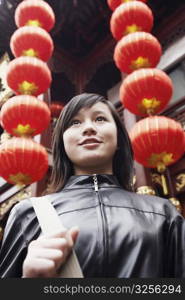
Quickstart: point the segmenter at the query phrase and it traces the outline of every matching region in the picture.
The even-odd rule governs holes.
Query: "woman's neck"
[[[101,174],[108,174],[112,175],[113,173],[112,168],[96,168],[92,167],[94,168],[87,168],[83,169],[77,168],[74,169],[74,175],[86,175]]]

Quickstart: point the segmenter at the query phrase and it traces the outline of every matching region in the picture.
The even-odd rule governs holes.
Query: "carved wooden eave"
[[[2,199],[1,197],[0,214],[0,221],[3,220],[5,214],[7,214],[11,209],[13,205],[23,200],[24,199],[31,197],[31,190],[30,186],[21,188],[19,188],[15,186],[16,187],[11,188],[5,193],[4,194]]]
[[[171,15],[167,18],[163,18],[160,22],[156,24],[152,33],[158,38],[163,48],[163,51],[167,49],[172,44],[176,43],[177,40],[185,35],[185,3],[184,5],[180,7]]]
[[[86,56],[82,58],[75,58],[58,46],[55,47],[54,53],[48,64],[52,72],[59,73],[63,72],[76,87],[78,94],[82,91],[84,86],[89,82],[94,75],[97,69],[108,62],[113,62],[113,56],[114,48],[116,43],[110,35],[100,43],[94,47],[92,51]]]
[[[10,60],[8,55],[6,52],[0,59],[0,84],[1,82],[0,91],[0,107],[13,95],[13,91],[8,87],[6,80],[6,71]]]

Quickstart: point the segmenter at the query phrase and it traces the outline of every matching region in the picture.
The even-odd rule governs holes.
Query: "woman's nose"
[[[96,129],[94,125],[94,124],[91,123],[93,122],[89,122],[85,124],[84,123],[83,134],[95,134],[96,133]]]

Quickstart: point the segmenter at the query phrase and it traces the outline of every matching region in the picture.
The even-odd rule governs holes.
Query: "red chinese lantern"
[[[44,61],[48,61],[52,54],[53,50],[53,42],[49,34],[43,29],[38,27],[29,26],[25,26],[18,29],[17,29],[11,37],[10,43],[10,47],[12,52],[15,57],[24,56],[30,56],[39,58]]]
[[[135,71],[129,75],[124,79],[120,88],[120,99],[123,104],[123,106],[136,115],[145,116],[148,114],[155,114],[161,112],[166,106],[170,99],[172,95],[173,89],[173,85],[171,80],[169,76],[164,72],[158,69],[143,69]]]
[[[132,1],[134,2],[130,2],[122,4],[118,7],[116,9],[112,14],[110,21],[110,29],[113,36],[116,40],[120,40],[124,35],[138,31],[150,32],[152,28],[153,24],[153,15],[151,9],[145,4],[141,2],[137,1]]]
[[[180,124],[174,120],[163,116],[151,116],[141,120],[136,123],[129,133],[134,153],[135,160],[146,167],[152,168],[156,168],[160,172],[164,171],[166,167],[176,162],[184,153],[184,132]]]
[[[111,9],[111,10],[115,10],[117,7],[123,3],[132,1],[136,1],[134,0],[107,0],[107,2],[109,6]],[[137,1],[145,2],[146,4],[147,0],[139,0]]]
[[[38,58],[30,57],[20,57],[11,61],[8,66],[7,71],[7,81],[8,85],[11,89],[15,91],[16,94],[25,94],[34,95],[36,96],[41,94],[45,92],[49,87],[51,83],[51,74],[49,69],[45,63],[39,59]]]
[[[57,118],[59,117],[62,110],[63,110],[64,106],[61,102],[57,101],[53,101],[50,105],[51,117],[53,118]]]
[[[15,22],[17,26],[17,27],[28,26],[36,26],[41,27],[47,31],[49,32],[53,27],[55,22],[55,16],[53,11],[49,4],[42,0],[23,0],[17,7],[15,11]]]
[[[46,151],[44,147],[39,144],[35,142],[30,138],[13,138],[6,141],[0,145],[0,175],[8,182],[12,184],[27,185],[42,179],[46,172],[48,168],[48,156]]]
[[[116,65],[122,72],[126,73],[130,73],[133,71],[141,68],[156,67],[160,59],[162,52],[161,45],[155,37],[149,33],[141,32],[137,32],[128,35],[122,38],[117,44],[115,48],[114,55],[114,60]]]
[[[1,124],[6,131],[12,135],[17,136],[33,136],[39,134],[48,127],[50,120],[50,110],[48,106],[45,102],[41,101],[36,98],[32,96],[26,95],[19,96],[15,96],[10,99],[2,106],[0,114]]]

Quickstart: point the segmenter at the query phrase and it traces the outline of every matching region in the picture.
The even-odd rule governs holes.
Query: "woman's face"
[[[112,115],[107,105],[101,102],[95,104],[89,108],[82,108],[77,114],[71,121],[69,126],[66,130],[63,135],[64,145],[66,153],[73,164],[75,173],[77,175],[82,174],[86,174],[103,173],[112,174],[112,163],[115,152],[117,148],[117,129],[116,124]]]

